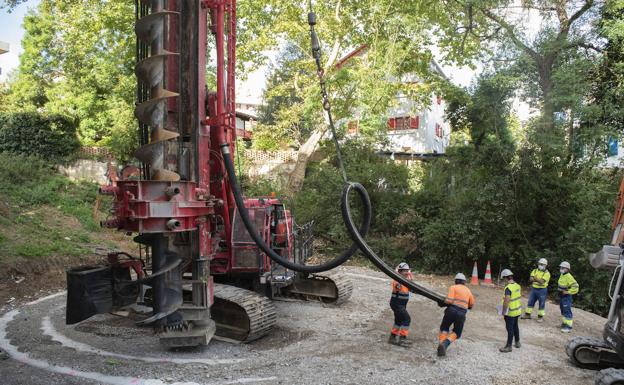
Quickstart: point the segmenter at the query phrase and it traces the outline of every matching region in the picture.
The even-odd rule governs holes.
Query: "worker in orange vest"
[[[450,344],[461,337],[462,332],[465,321],[467,311],[473,307],[475,303],[474,298],[469,288],[465,286],[466,278],[464,274],[458,273],[455,277],[455,285],[450,287],[445,302],[448,305],[446,309],[440,326],[439,339],[439,343],[437,351],[437,355],[441,357],[446,355],[446,351]],[[454,331],[450,332],[451,324]]]
[[[392,281],[392,293],[390,302],[390,306],[394,314],[394,322],[388,342],[392,344],[405,347],[409,347],[411,345],[411,341],[407,340],[411,318],[406,308],[410,294],[409,290],[406,286],[402,285],[396,281]],[[407,279],[412,279],[412,274],[408,264],[402,261],[397,268],[397,272]]]

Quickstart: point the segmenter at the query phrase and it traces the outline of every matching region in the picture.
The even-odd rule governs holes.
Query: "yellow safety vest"
[[[521,303],[521,286],[515,282],[509,284],[505,287],[503,297],[504,302],[505,292],[509,289],[511,293],[510,298],[508,305],[508,313],[504,315],[512,317],[520,316],[522,314]]]
[[[572,275],[569,273],[565,273],[567,274],[563,274],[559,277],[558,284],[558,289],[560,292],[564,291],[568,291],[569,294],[574,295],[578,293],[579,289],[579,285]]]
[[[547,269],[543,271],[542,271],[538,269],[534,269],[531,273],[530,276],[536,278],[542,279],[544,280],[544,284],[540,284],[536,281],[533,282],[532,285],[533,288],[546,288],[548,285],[551,276]]]

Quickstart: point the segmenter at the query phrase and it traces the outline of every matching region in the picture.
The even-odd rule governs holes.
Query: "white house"
[[[388,116],[388,133],[389,145],[382,150],[385,154],[401,157],[412,157],[416,155],[421,158],[444,153],[450,142],[450,126],[445,119],[446,102],[440,95],[431,95],[427,104],[419,108],[414,101],[402,94],[397,94],[398,105],[390,110]]]
[[[5,53],[9,52],[9,44],[5,42],[0,41],[0,55],[1,55]],[[0,67],[0,75],[2,70]]]
[[[445,119],[446,103],[441,96],[433,94],[424,106],[420,105],[414,100],[402,93],[397,93],[396,98],[396,106],[389,109],[387,117],[387,129],[388,145],[380,149],[381,153],[391,157],[396,160],[419,160],[443,155],[450,142],[450,125]],[[346,131],[350,135],[357,135],[359,129],[357,120],[350,120]],[[437,63],[431,62],[431,70],[442,76],[446,77]],[[418,78],[409,76],[401,81],[412,83],[421,82]]]

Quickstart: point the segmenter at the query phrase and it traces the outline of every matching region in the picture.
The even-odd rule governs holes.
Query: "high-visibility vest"
[[[400,284],[400,283],[396,281],[392,281],[392,298],[396,298],[404,300],[408,300],[410,295],[410,293],[408,287]]]
[[[446,303],[465,309],[473,308],[475,300],[469,288],[464,285],[460,284],[456,284],[449,288],[448,295],[445,301]]]
[[[533,270],[530,275],[532,277],[541,279],[545,280],[543,284],[539,284],[537,281],[533,281],[532,286],[534,288],[546,288],[548,285],[549,281],[551,277],[550,273],[546,270],[542,271],[538,269],[533,269]]]
[[[558,291],[568,291],[568,293],[572,295],[577,294],[579,290],[579,286],[577,282],[574,278],[570,273],[561,274],[558,281]]]
[[[511,293],[510,298],[508,305],[508,313],[504,315],[512,317],[519,316],[522,314],[521,305],[521,286],[514,282],[509,284],[505,287],[503,297],[503,301],[506,294],[505,294],[508,289]]]

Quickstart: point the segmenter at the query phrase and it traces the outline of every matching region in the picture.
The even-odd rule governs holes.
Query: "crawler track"
[[[596,370],[607,368],[624,368],[624,362],[603,340],[594,338],[584,337],[575,337],[568,341],[565,349],[567,354],[575,365],[582,368]]]
[[[216,335],[227,339],[246,343],[262,337],[271,331],[277,320],[276,310],[272,302],[267,298],[251,291],[232,286],[220,284],[215,284],[214,291],[215,302],[211,308],[211,315],[217,326]]]

